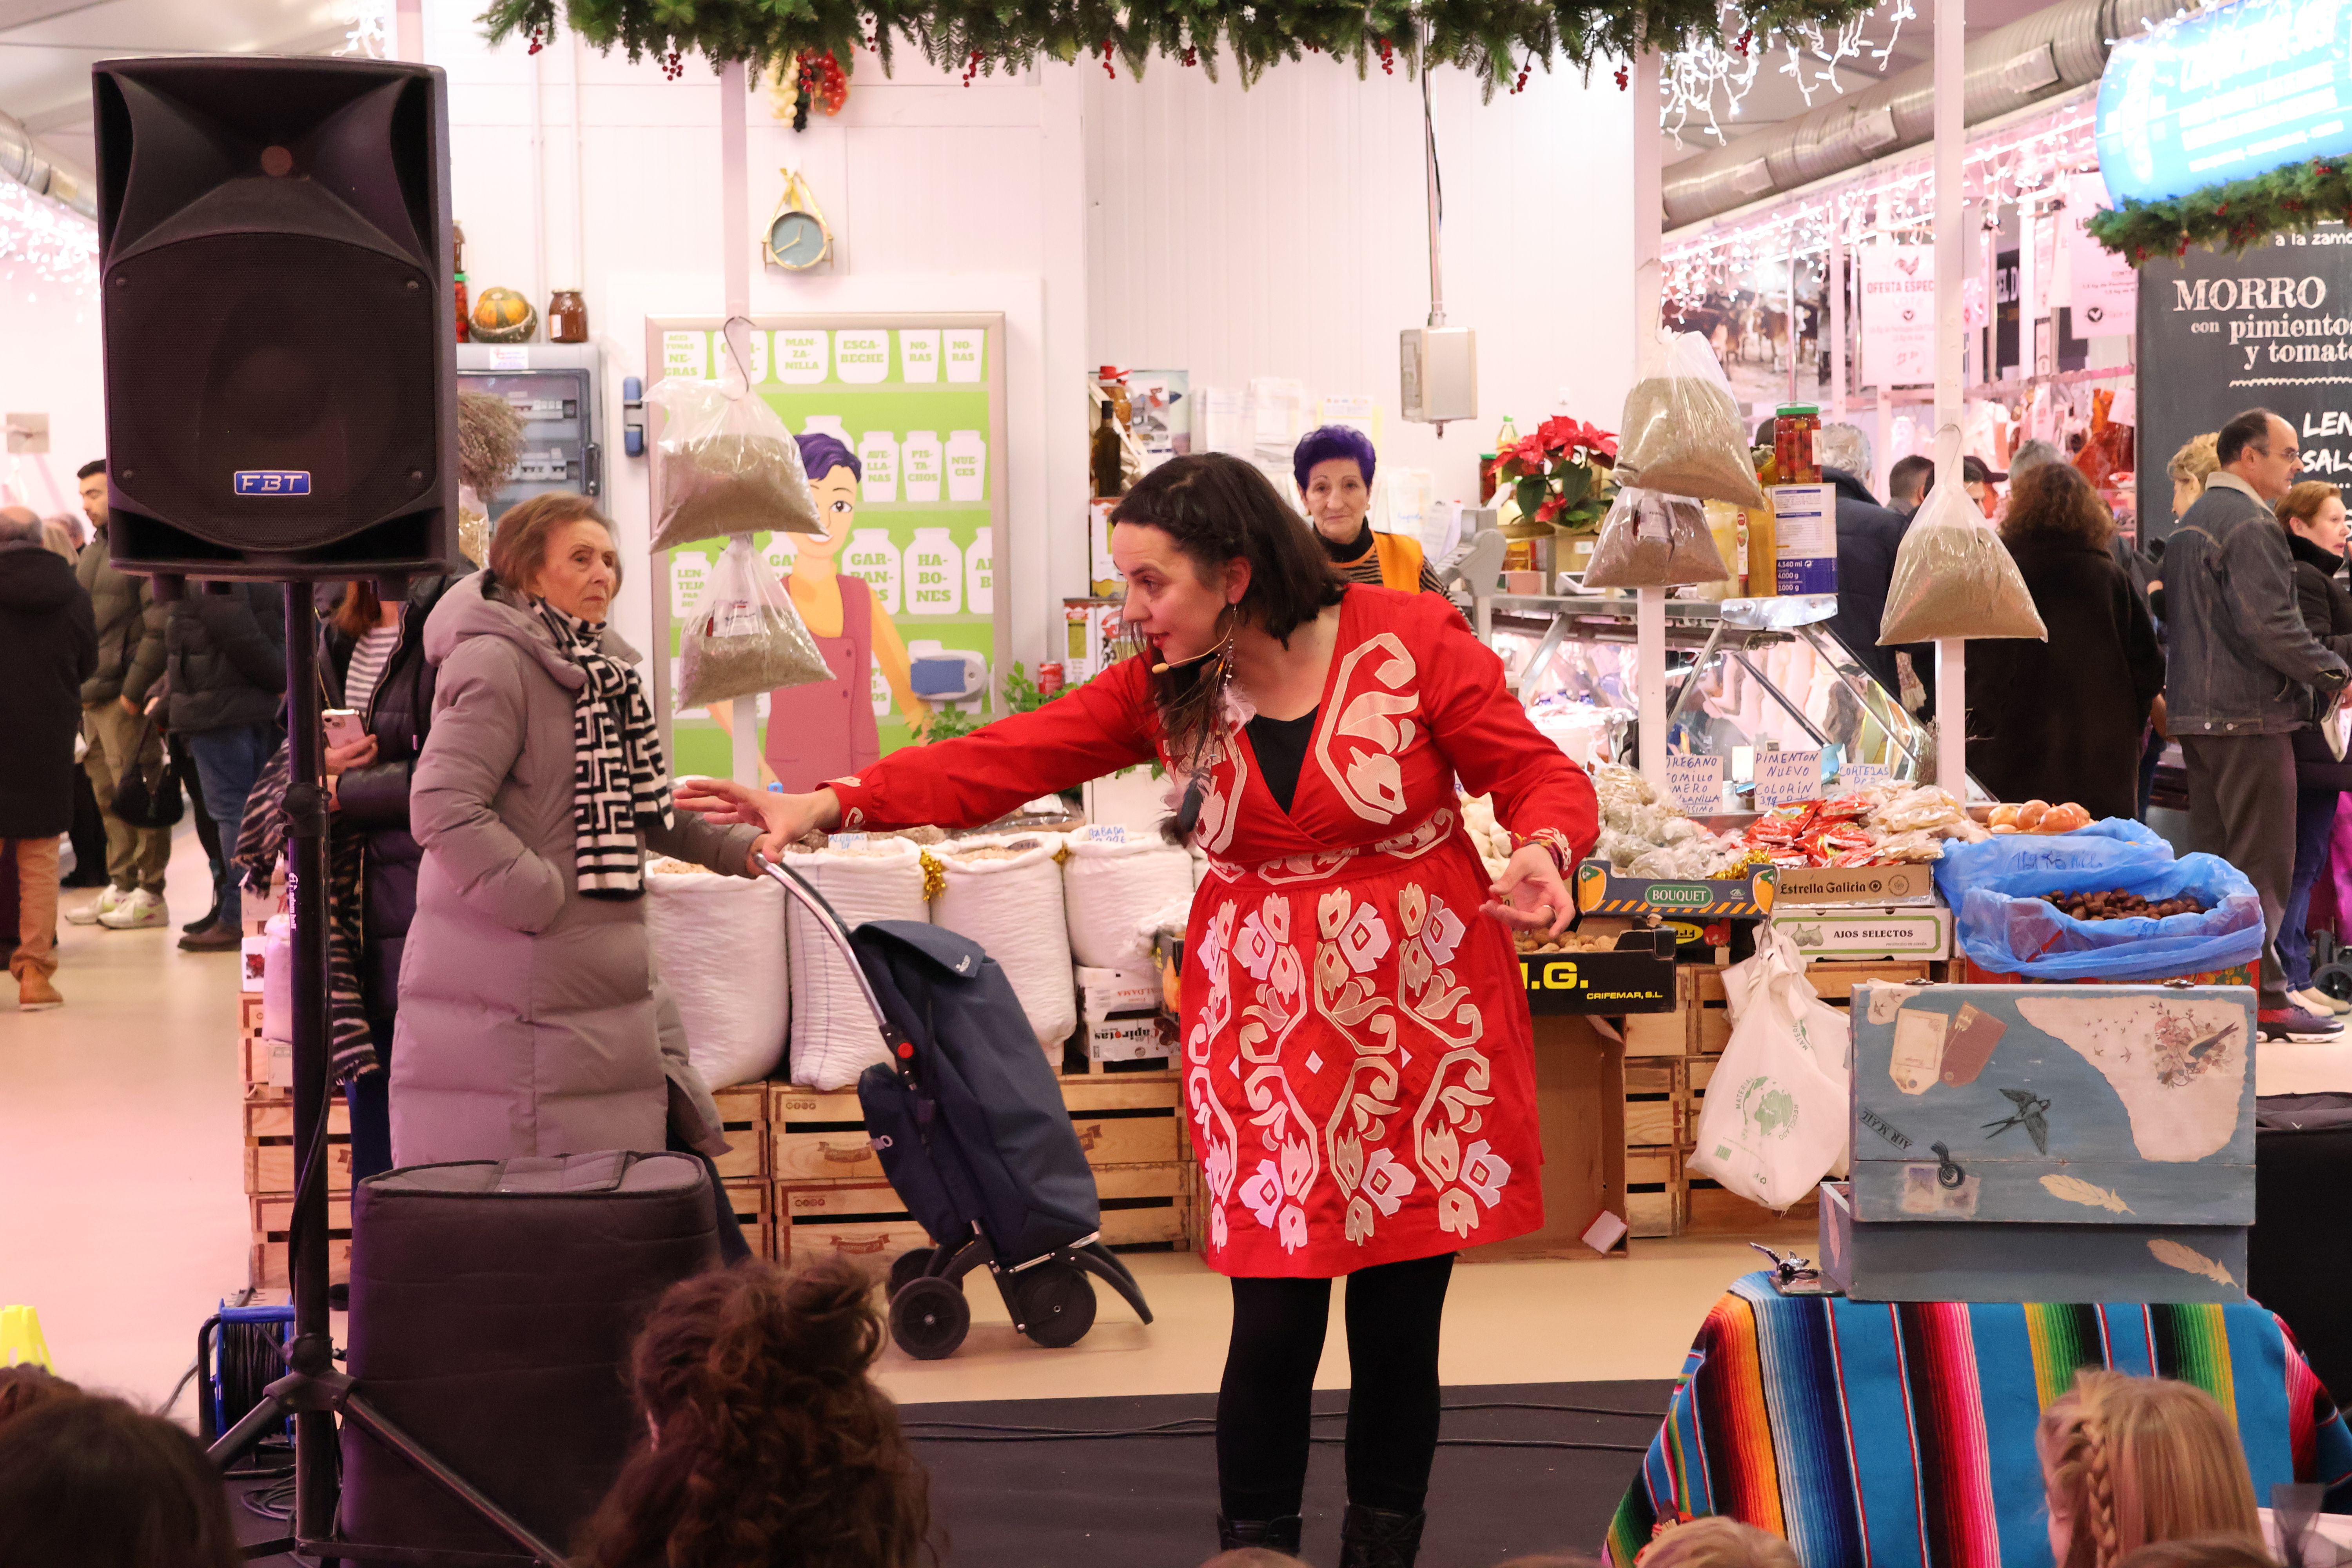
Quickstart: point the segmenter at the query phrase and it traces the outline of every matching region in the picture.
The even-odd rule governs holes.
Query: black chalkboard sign
[[[2167,464],[2183,444],[2246,408],[2266,405],[2298,430],[2306,478],[2352,483],[2352,230],[2329,223],[2306,235],[2279,235],[2237,257],[2192,248],[2180,258],[2152,259],[2140,268],[2137,310],[2138,493],[2142,537],[2163,537],[2173,526]]]

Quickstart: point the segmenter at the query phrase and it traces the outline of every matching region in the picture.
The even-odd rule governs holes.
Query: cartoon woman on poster
[[[870,693],[869,671],[877,662],[902,716],[919,734],[932,710],[911,690],[909,658],[898,628],[864,579],[838,571],[838,559],[854,529],[863,468],[854,452],[837,437],[819,430],[797,437],[824,534],[793,536],[795,552],[784,584],[833,673],[833,679],[772,691],[763,749],[765,766],[788,793],[810,792],[822,781],[856,773],[879,758],[878,726]]]

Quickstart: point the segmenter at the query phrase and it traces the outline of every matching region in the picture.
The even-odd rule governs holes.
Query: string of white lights
[[[1842,94],[1846,89],[1839,68],[1847,62],[1866,62],[1882,74],[1906,22],[1916,19],[1913,0],[1882,0],[1874,9],[1828,32],[1814,23],[1760,40],[1735,0],[1724,0],[1719,13],[1721,35],[1731,42],[1702,41],[1666,57],[1661,75],[1661,129],[1680,142],[1685,132],[1724,142],[1729,139],[1722,121],[1738,119],[1767,52],[1776,50],[1783,56],[1776,69],[1791,79],[1809,108],[1822,91]]]
[[[0,179],[0,283],[19,284],[22,273],[87,294],[89,304],[96,303],[98,244],[95,224],[58,202],[37,195],[10,180]]]
[[[1758,213],[1745,221],[1665,245],[1662,257],[1667,300],[1689,307],[1717,292],[1759,287],[1784,289],[1790,258],[1811,272],[1825,265],[1833,227],[1849,247],[1875,239],[1925,240],[1929,235],[1934,203],[1932,156],[1923,148],[1918,157],[1855,183]],[[2076,173],[2095,166],[2092,102],[2071,103],[2048,121],[1998,132],[1971,144],[1963,154],[1963,201],[1978,207],[1979,222],[1997,223],[2003,210]]]

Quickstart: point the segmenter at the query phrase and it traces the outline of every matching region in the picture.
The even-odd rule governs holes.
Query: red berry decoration
[[[1621,91],[1629,89],[1629,73],[1627,68],[1620,66],[1614,73],[1615,81]]]
[[[1392,45],[1388,38],[1381,38],[1378,45],[1383,73],[1392,76],[1394,70]]]

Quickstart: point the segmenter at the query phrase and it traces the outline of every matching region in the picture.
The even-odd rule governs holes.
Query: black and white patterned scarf
[[[576,618],[541,599],[537,607],[559,650],[587,675],[575,704],[573,807],[577,885],[582,895],[628,900],[643,895],[638,835],[641,819],[674,826],[672,795],[654,717],[637,671],[604,655],[599,645],[604,626]]]

